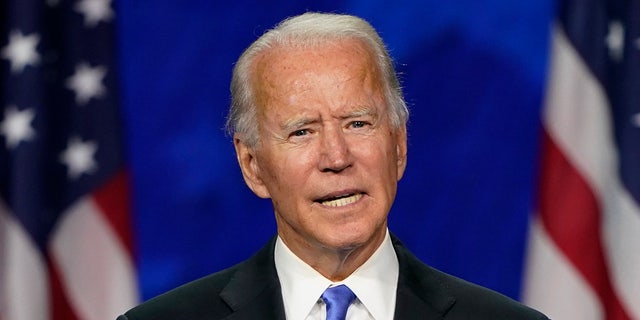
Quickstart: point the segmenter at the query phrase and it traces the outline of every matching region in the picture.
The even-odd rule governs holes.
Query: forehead
[[[338,65],[346,62],[371,65],[373,67],[373,55],[370,48],[362,40],[354,38],[343,38],[343,39],[297,40],[294,39],[280,43],[262,51],[255,60],[255,64],[258,74],[271,71],[276,71],[281,67],[288,65],[294,67],[299,65],[308,67],[316,65],[324,66],[329,65]],[[325,61],[326,57],[331,57]]]
[[[366,45],[359,40],[353,39],[344,39],[323,42],[308,46],[284,45],[268,49],[256,58],[254,66],[254,81],[253,85],[258,107],[262,109],[268,109],[274,105],[295,104],[295,100],[303,100],[307,101],[317,99],[358,99],[366,96],[381,95],[383,86],[382,78],[372,53]]]

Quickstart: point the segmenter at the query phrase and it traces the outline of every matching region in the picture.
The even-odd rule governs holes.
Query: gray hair
[[[390,108],[390,118],[393,128],[399,128],[405,125],[408,119],[408,111],[399,81],[394,68],[392,60],[381,38],[372,26],[363,19],[349,15],[321,13],[307,13],[284,20],[272,29],[267,31],[247,48],[239,58],[234,68],[230,87],[231,93],[231,103],[226,125],[227,132],[232,136],[236,133],[243,135],[244,142],[251,147],[256,147],[259,142],[257,122],[257,109],[255,105],[252,77],[255,58],[263,52],[271,48],[286,46],[311,47],[330,41],[346,39],[358,39],[368,46],[374,55],[378,67],[384,79],[385,101]]]

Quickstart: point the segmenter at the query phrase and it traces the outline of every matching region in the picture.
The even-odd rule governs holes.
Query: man
[[[286,20],[262,36],[243,53],[235,67],[231,84],[232,102],[228,122],[245,182],[257,196],[272,199],[279,234],[252,258],[238,265],[185,285],[153,299],[129,311],[118,319],[140,320],[157,319],[346,319],[434,319],[547,319],[543,315],[493,291],[479,287],[426,266],[410,253],[387,229],[387,217],[395,197],[397,186],[406,166],[407,156],[406,125],[408,114],[391,60],[380,37],[368,23],[354,16],[309,13]]]

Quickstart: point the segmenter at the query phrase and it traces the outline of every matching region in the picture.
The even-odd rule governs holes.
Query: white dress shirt
[[[394,315],[399,267],[397,258],[387,229],[385,238],[380,246],[367,261],[352,273],[349,277],[338,283],[333,282],[323,276],[295,255],[278,236],[274,253],[275,264],[282,290],[285,313],[287,319],[324,320],[326,316],[325,304],[320,297],[326,288],[333,285],[345,284],[355,293],[356,299],[349,307],[346,318],[348,320],[392,320]]]

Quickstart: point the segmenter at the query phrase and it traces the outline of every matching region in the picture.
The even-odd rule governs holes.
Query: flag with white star
[[[111,0],[17,0],[3,2],[1,6],[0,47],[0,199],[0,319],[113,319],[124,310],[134,305],[138,299],[136,272],[132,257],[132,243],[129,212],[128,175],[125,164],[115,56],[115,14]]]
[[[554,30],[552,56],[544,118],[544,132],[537,215],[532,226],[524,300],[555,319],[602,319],[613,320],[640,319],[640,181],[640,0],[565,0],[560,3],[558,22]]]

